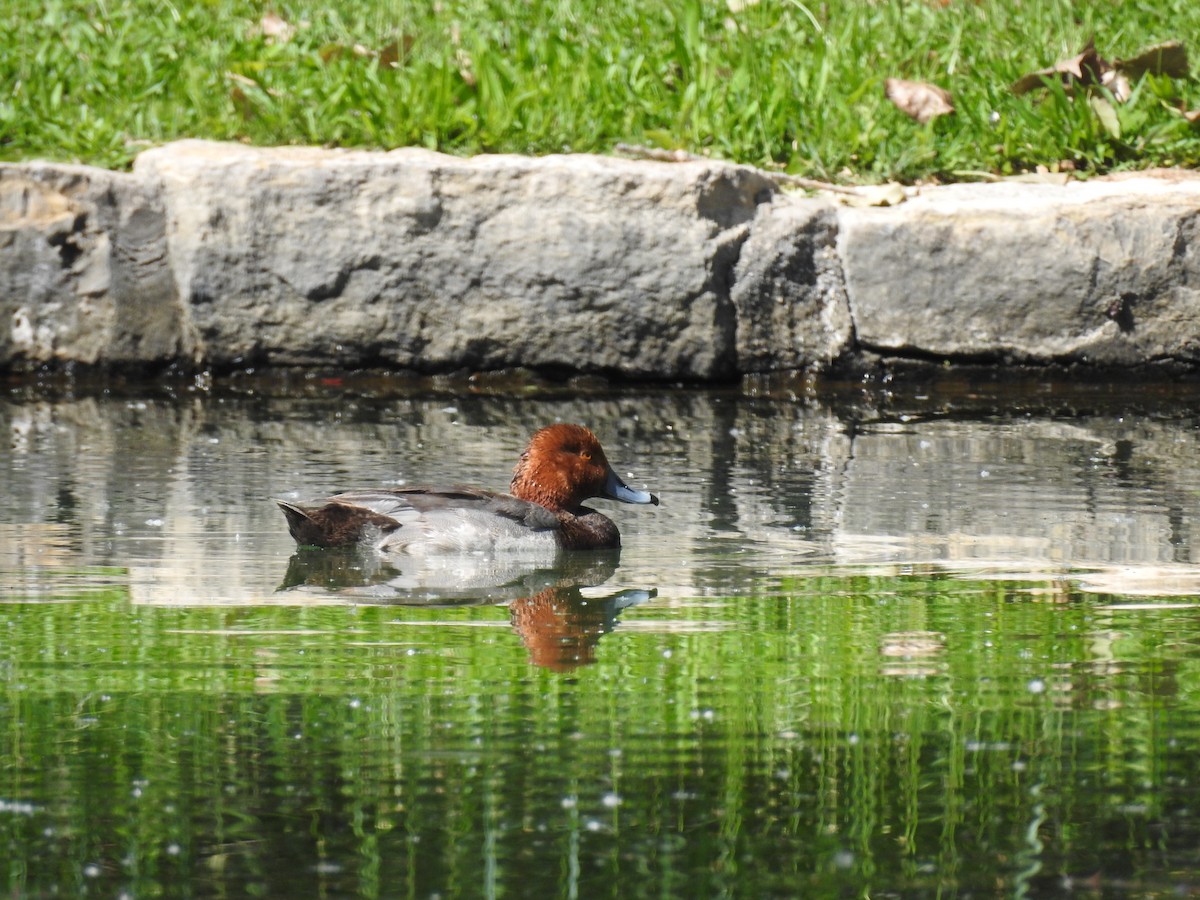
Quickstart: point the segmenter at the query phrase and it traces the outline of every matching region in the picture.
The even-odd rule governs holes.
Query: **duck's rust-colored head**
[[[606,497],[629,503],[658,505],[659,501],[654,494],[629,488],[612,468],[595,434],[584,426],[572,424],[556,424],[543,428],[534,434],[515,468],[510,490],[518,498],[537,503],[553,511],[575,513],[589,498]]]

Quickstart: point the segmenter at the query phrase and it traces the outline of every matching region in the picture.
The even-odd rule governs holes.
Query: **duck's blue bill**
[[[659,505],[659,500],[657,496],[649,492],[631,489],[610,467],[605,489],[606,496],[626,503]]]

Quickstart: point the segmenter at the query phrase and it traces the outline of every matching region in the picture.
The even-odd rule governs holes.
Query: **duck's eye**
[[[584,449],[579,452],[581,458],[586,461],[590,461],[592,457],[592,453],[588,450]]]

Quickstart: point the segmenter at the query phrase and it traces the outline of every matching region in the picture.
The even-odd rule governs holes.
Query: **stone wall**
[[[1004,183],[925,188],[894,208],[850,208],[784,191],[756,169],[713,162],[668,163],[585,156],[457,158],[415,149],[380,152],[277,148],[185,141],[142,153],[130,174],[44,163],[0,165],[0,372],[81,366],[118,371],[164,367],[224,370],[259,366],[382,367],[431,372],[523,368],[703,382],[752,373],[825,370],[864,359],[1126,366],[1169,362],[1193,368],[1200,359],[1200,177],[1176,173],[1062,185]]]

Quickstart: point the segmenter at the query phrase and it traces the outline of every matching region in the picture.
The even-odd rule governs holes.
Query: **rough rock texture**
[[[772,183],[749,169],[711,163],[663,164],[584,156],[536,159],[502,156],[461,159],[415,149],[376,153],[290,148],[266,150],[200,142],[185,142],[144,153],[134,172],[161,184],[169,216],[170,256],[198,355],[216,366],[260,363],[382,365],[425,370],[522,366],[618,372],[630,376],[709,378],[733,375],[735,319],[729,293],[732,269],[758,204],[772,195]]]
[[[78,364],[123,367],[172,363],[179,356],[180,311],[166,255],[165,220],[158,193],[133,176],[76,166],[33,164],[0,166],[0,371],[30,369],[45,364]]]
[[[1071,362],[1119,365],[1169,360],[1195,364],[1200,358],[1200,178],[1146,178],[1054,185],[958,185],[931,190],[896,208],[842,210],[837,242],[859,346],[885,354],[931,356],[954,359]]]
[[[852,349],[853,328],[835,244],[837,233],[837,208],[825,203],[782,197],[775,204],[763,205],[741,254],[735,274],[732,296],[737,316],[737,369],[739,373],[762,373],[790,369],[827,368]]]
[[[169,364],[220,369],[264,365],[404,368],[430,372],[525,367],[664,379],[710,380],[750,373],[828,369],[866,359],[1123,366],[1165,362],[1200,368],[1200,177],[1182,172],[1056,186],[1006,183],[928,188],[897,207],[857,209],[781,192],[757,170],[714,162],[663,163],[588,156],[455,158],[412,148],[382,153],[184,141],[143,153],[131,174],[47,164],[0,165],[0,372],[74,365],[117,370]]]

